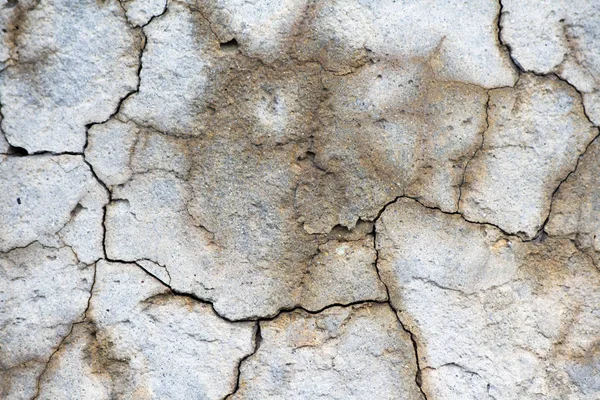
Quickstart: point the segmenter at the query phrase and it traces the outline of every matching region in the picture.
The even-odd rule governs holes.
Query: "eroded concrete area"
[[[492,0],[435,2],[318,0],[280,1],[209,0],[7,1],[0,2],[0,283],[0,397],[11,399],[226,399],[296,398],[301,399],[597,399],[600,395],[599,156],[598,143],[600,6],[591,1],[547,2]]]

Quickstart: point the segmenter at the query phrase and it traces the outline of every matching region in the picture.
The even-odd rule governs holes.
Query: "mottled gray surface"
[[[266,399],[537,399],[597,400],[600,395],[600,271],[600,144],[600,7],[594,0],[559,1],[253,0],[123,0],[119,1],[1,0],[0,13],[0,397],[10,399]]]

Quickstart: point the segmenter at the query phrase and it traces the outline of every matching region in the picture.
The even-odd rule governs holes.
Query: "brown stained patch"
[[[293,54],[296,59],[303,61],[302,57],[298,57],[297,49],[307,45],[306,30],[313,22],[315,18],[315,11],[317,4],[317,2],[313,0],[304,0],[305,4],[303,11],[298,18],[296,18],[290,27],[290,34],[286,49],[289,54]]]
[[[576,63],[584,69],[587,73],[591,75],[591,71],[593,71],[593,67],[591,68],[587,65],[586,60],[585,50],[580,42],[582,32],[577,32],[578,29],[581,29],[581,26],[576,24],[571,24],[564,19],[560,19],[559,22],[562,34],[563,42],[568,50],[565,52],[565,56],[562,61],[557,67],[558,71],[563,74],[565,63],[570,58],[574,58]]]
[[[97,327],[92,322],[84,322],[75,324],[71,333],[65,340],[49,362],[40,383],[40,393],[44,393],[44,380],[49,378],[52,380],[54,375],[60,372],[65,367],[64,363],[69,363],[71,357],[82,356],[82,362],[91,368],[91,373],[107,384],[111,384],[113,395],[117,394],[115,385],[127,375],[129,370],[129,361],[115,358],[112,350],[114,346],[111,341],[98,335]],[[81,347],[81,353],[76,352]],[[68,390],[71,388],[62,388]]]
[[[364,46],[352,47],[341,38],[335,36],[335,32],[328,32],[321,20],[327,12],[332,10],[330,2],[309,1],[304,12],[292,27],[292,34],[293,40],[289,50],[292,58],[304,62],[316,62],[329,72],[337,74],[348,74],[353,72],[365,65],[369,62],[369,52]]]
[[[374,223],[370,221],[359,220],[354,228],[355,229],[349,229],[343,226],[338,225],[333,227],[331,231],[326,235],[327,241],[334,240],[342,242],[347,241],[355,241],[360,240],[368,236],[371,236],[371,234],[374,230]]]
[[[565,241],[561,241],[554,239],[547,240],[547,245],[539,246],[533,246],[527,245],[523,257],[526,260],[521,267],[521,271],[525,272],[531,279],[532,281],[537,283],[542,287],[551,287],[562,282],[567,278],[568,272],[565,267],[565,264],[573,254],[572,252],[565,252]]]
[[[103,374],[107,374],[112,377],[113,373],[116,372],[123,375],[127,369],[128,370],[129,361],[124,359],[115,358],[114,343],[104,335],[98,331],[96,327],[93,327],[86,332],[86,346],[84,352],[85,358],[91,366],[94,373]]]
[[[589,378],[596,373],[600,365],[589,365],[588,355],[592,350],[586,347],[589,339],[588,333],[598,324],[594,311],[598,306],[598,297],[593,294],[598,291],[598,282],[600,282],[600,274],[586,255],[578,251],[574,244],[569,239],[557,239],[551,237],[541,244],[530,243],[522,244],[516,248],[522,261],[519,272],[530,281],[534,294],[542,298],[547,295],[549,299],[556,299],[563,309],[554,317],[559,319],[560,325],[552,342],[550,353],[554,359],[561,360],[572,366],[566,369],[577,386],[587,385],[590,381],[600,389],[600,381]],[[590,288],[584,287],[591,282],[597,282]]]
[[[226,137],[238,140],[242,139],[248,143],[257,146],[280,146],[290,143],[306,144],[310,132],[316,129],[316,114],[320,101],[319,67],[315,65],[288,65],[268,66],[247,60],[242,56],[238,56],[238,61],[222,74],[220,84],[215,87],[211,101],[215,110],[208,125],[218,129],[217,135],[221,138]]]
[[[223,158],[233,157],[228,161],[240,167],[273,157],[288,160],[282,164],[292,180],[279,190],[285,193],[278,208],[283,215],[287,209],[298,209],[297,215],[284,215],[291,225],[298,223],[324,220],[308,232],[327,232],[337,225],[352,227],[359,218],[372,219],[383,205],[413,185],[412,192],[419,192],[428,186],[428,173],[416,173],[434,169],[437,161],[427,158],[434,145],[428,138],[433,130],[448,128],[435,121],[438,111],[436,103],[453,101],[455,93],[481,95],[482,89],[458,83],[441,83],[436,81],[431,65],[437,55],[424,59],[372,60],[376,64],[352,61],[349,65],[355,73],[340,77],[323,69],[323,59],[293,57],[266,64],[243,54],[243,42],[239,52],[221,52],[216,38],[221,36],[214,27],[226,24],[226,20],[213,21],[214,9],[208,4],[197,4],[190,8],[196,11],[198,40],[210,48],[211,66],[208,94],[198,106],[200,120],[197,129],[202,139],[183,146],[182,151],[195,158],[190,177],[208,173],[206,149],[230,148],[220,155],[219,165],[212,165],[209,170],[230,169]],[[418,71],[418,82],[407,78],[409,97],[398,104],[392,100],[382,106],[379,115],[360,109],[341,110],[333,104],[332,96],[358,101],[370,87],[359,87],[357,78],[370,77],[368,84],[382,76],[404,71],[407,66]],[[291,29],[295,50],[312,35],[315,19],[323,6],[309,2],[305,11]],[[456,189],[460,180],[458,176],[472,151],[475,143],[468,143],[464,151],[451,155],[457,177],[452,185]],[[307,239],[302,232],[293,234],[299,238],[284,241],[294,254]],[[202,216],[194,215],[197,222],[219,237],[219,228]],[[304,264],[313,252],[309,248],[299,261]],[[298,259],[295,255],[276,257],[282,259]],[[204,215],[220,213],[209,208]],[[310,151],[312,158],[306,156]]]
[[[291,304],[302,288],[302,279],[319,246],[321,234],[353,236],[342,232],[376,217],[383,206],[398,196],[406,194],[422,199],[423,203],[449,211],[455,211],[464,168],[481,144],[481,137],[488,124],[485,117],[487,90],[474,85],[439,81],[435,74],[440,68],[443,39],[429,56],[422,58],[377,58],[362,48],[345,59],[326,58],[336,55],[320,45],[316,53],[310,53],[316,19],[324,5],[309,1],[304,12],[291,28],[289,54],[271,63],[247,56],[241,40],[236,51],[223,51],[218,43],[235,39],[227,31],[227,16],[208,3],[199,2],[191,7],[195,16],[197,45],[206,50],[209,86],[202,99],[193,101],[197,123],[187,139],[178,141],[174,150],[190,160],[191,168],[185,178],[194,192],[188,210],[195,225],[204,227],[222,250],[217,264],[239,264],[234,268],[255,268],[258,274],[285,283],[277,292],[290,293]],[[425,197],[432,193],[441,193],[448,198]],[[464,107],[464,116],[457,111],[456,107]],[[450,170],[450,177],[438,175]],[[135,151],[143,149],[139,140]],[[351,73],[340,76],[341,69]]]
[[[28,370],[38,370],[37,374],[33,374],[34,376],[43,372],[43,365],[46,360],[37,359],[33,360],[29,360],[12,366],[8,368],[0,367],[0,398],[4,399],[9,398],[12,393],[13,395],[13,377],[21,376],[26,374]]]
[[[1,11],[1,12],[7,16],[2,27],[3,36],[6,36],[3,40],[9,48],[10,59],[13,63],[19,60],[19,53],[18,51],[20,39],[23,32],[27,30],[30,23],[26,15],[38,5],[40,0],[22,0],[17,2],[8,2]]]
[[[339,77],[327,72],[323,72],[323,83],[329,95],[322,104],[319,113],[320,125],[314,136],[315,163],[319,170],[308,174],[299,192],[298,204],[301,214],[308,223],[305,227],[309,232],[327,232],[335,225],[353,226],[358,218],[373,219],[382,206],[395,198],[408,192],[416,197],[427,196],[433,180],[441,186],[433,188],[435,193],[449,198],[442,199],[426,198],[427,203],[450,211],[455,210],[463,171],[468,160],[480,145],[482,131],[486,128],[485,113],[486,91],[476,86],[453,82],[440,82],[436,80],[428,59],[400,59],[391,61],[385,60],[366,66],[353,74]],[[313,215],[312,204],[324,203],[320,215]],[[441,174],[450,170],[451,180]]]
[[[102,375],[110,385],[111,398],[119,398],[129,392],[128,386],[133,382],[133,378],[129,359],[118,356],[109,331],[104,328],[101,332],[95,327],[91,327],[87,334],[87,341],[83,352],[85,359],[92,369],[92,373]]]
[[[569,240],[561,239],[548,238],[543,244],[539,245],[532,243],[519,244],[516,248],[517,254],[522,261],[519,270],[522,273],[532,282],[536,285],[536,290],[540,291],[540,294],[549,292],[567,283],[573,275],[573,273],[584,265],[587,270],[589,261],[580,253]]]
[[[512,241],[509,239],[505,238],[501,238],[495,242],[491,247],[490,250],[496,253],[502,252],[503,250],[512,246]]]
[[[181,144],[188,149],[181,149],[193,160],[188,180],[195,192],[189,210],[194,221],[214,233],[215,241],[226,249],[222,262],[231,263],[231,251],[234,258],[244,258],[267,274],[280,281],[283,273],[289,281],[288,287],[294,287],[295,276],[308,261],[315,245],[309,244],[312,240],[301,228],[293,211],[294,189],[303,170],[298,161],[306,152],[309,145],[310,132],[316,129],[316,112],[321,101],[320,67],[316,64],[290,63],[280,62],[268,65],[237,52],[218,53],[216,41],[214,58],[210,79],[211,85],[204,101],[208,111],[203,114],[203,121],[197,130],[204,132],[195,140]],[[269,242],[248,245],[265,238]],[[199,24],[208,24],[201,17]]]
[[[218,7],[214,1],[199,1],[191,2],[185,3],[190,9],[198,14],[198,22],[206,26],[206,28],[210,31],[208,35],[215,40],[214,46],[218,46],[221,43],[225,43],[234,39],[233,34],[228,27],[230,22],[230,18],[226,9]]]
[[[563,351],[562,355],[566,365],[566,371],[567,379],[561,376],[562,380],[570,380],[569,383],[573,384],[585,395],[590,395],[597,394],[600,390],[600,340],[596,340],[590,344],[586,345],[585,348],[578,347],[575,352]],[[562,386],[567,386],[564,382]]]

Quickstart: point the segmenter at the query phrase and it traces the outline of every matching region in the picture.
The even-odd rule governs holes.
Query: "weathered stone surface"
[[[600,98],[598,80],[599,11],[593,1],[527,1],[285,0],[110,0],[106,1],[0,0],[0,351],[1,397],[60,399],[267,398],[600,399],[598,192]]]
[[[170,4],[167,11],[144,29],[147,40],[144,53],[141,60],[143,67],[140,73],[140,83],[139,92],[132,95],[123,103],[123,112],[125,116],[143,125],[152,127],[158,130],[180,135],[199,135],[203,130],[198,127],[201,123],[205,109],[204,94],[209,83],[209,74],[213,66],[210,61],[209,53],[215,49],[217,43],[211,40],[209,27],[198,12],[194,12],[186,5],[175,1]]]
[[[258,213],[256,208],[239,201],[239,195],[257,203],[269,204],[268,188],[243,185],[238,189],[225,187],[227,192],[220,192],[217,184],[227,184],[228,169],[212,169],[213,173],[222,172],[216,181],[192,185],[164,170],[136,174],[127,183],[113,190],[113,202],[108,205],[106,223],[107,228],[106,245],[108,258],[130,261],[136,261],[179,291],[193,294],[215,302],[216,310],[231,319],[273,315],[279,310],[298,305],[315,310],[334,303],[346,304],[364,300],[385,300],[386,295],[374,269],[375,255],[370,236],[353,241],[333,240],[319,245],[319,238],[312,239],[288,216],[288,228],[281,230],[281,225],[286,219],[277,220],[279,214],[268,210]],[[276,190],[281,187],[273,187],[271,204],[281,204]],[[270,242],[288,244],[291,248],[275,248],[268,246]],[[193,214],[202,200],[202,213],[198,218]],[[262,174],[267,168],[276,168],[271,163],[255,174]],[[266,218],[274,219],[273,223],[265,226],[262,221]],[[240,216],[233,218],[220,218],[219,214]],[[211,198],[206,195],[220,196],[221,202]],[[205,187],[209,184],[215,186],[207,193]],[[214,215],[207,214],[207,210],[213,210]],[[275,175],[272,179],[282,179]]]
[[[319,119],[321,125],[315,134],[312,150],[316,168],[304,178],[297,194],[297,206],[305,221],[304,228],[310,233],[328,233],[336,224],[353,228],[359,219],[373,220],[383,206],[398,196],[408,194],[420,197],[429,204],[451,212],[456,210],[464,168],[480,145],[486,125],[485,110],[487,99],[485,91],[480,88],[462,84],[452,84],[437,81],[429,63],[408,61],[404,63],[377,62],[352,75],[339,77],[331,76],[323,79],[324,86],[330,94],[320,110]]]
[[[581,158],[577,169],[561,186],[554,198],[552,209],[546,228],[549,235],[567,237],[573,239],[578,248],[582,249],[594,259],[597,266],[600,266],[600,198],[598,194],[600,190],[600,146],[597,139],[590,146],[585,154]]]
[[[240,360],[251,353],[254,347],[255,323],[244,322],[232,324],[218,317],[210,306],[185,297],[174,296],[168,289],[135,265],[100,261],[97,266],[97,274],[89,314],[90,323],[77,326],[73,334],[52,360],[40,385],[40,399],[73,398],[73,394],[88,391],[88,398],[108,399],[113,398],[159,398],[182,399],[196,398],[221,399],[235,388],[236,380],[236,368]],[[72,366],[80,366],[81,372],[75,372]]]
[[[93,0],[73,2],[72,1],[41,1],[29,10],[19,7],[16,18],[11,19],[15,25],[8,40],[14,48],[10,55],[14,62],[3,72],[0,82],[0,100],[3,118],[1,127],[12,145],[24,148],[30,153],[42,151],[61,152],[82,152],[86,139],[85,131],[87,124],[104,121],[114,113],[121,99],[137,87],[138,54],[142,43],[140,34],[128,27],[122,10],[116,1],[98,2]],[[69,29],[56,29],[61,26]]]
[[[549,214],[552,194],[562,180],[576,167],[578,158],[598,133],[585,116],[579,96],[572,87],[554,78],[544,78],[524,73],[515,87],[490,91],[488,118],[489,126],[485,133],[482,147],[468,166],[465,176],[465,186],[462,191],[460,210],[469,220],[493,223],[509,233],[521,235],[526,238],[534,237]]]
[[[334,399],[365,399],[369,398],[394,399],[423,399],[422,395],[414,382],[416,372],[413,347],[408,334],[404,332],[393,311],[386,305],[377,304],[346,307],[333,307],[316,314],[309,314],[303,311],[285,313],[273,320],[260,323],[261,342],[257,352],[243,362],[240,372],[240,386],[233,399],[265,399],[288,398],[316,399],[324,397]]]
[[[402,310],[400,317],[417,340],[423,377],[423,389],[433,398],[458,399],[481,399],[548,398],[591,399],[600,396],[597,359],[597,344],[600,320],[599,270],[567,239],[549,239],[540,243],[525,243],[515,237],[505,237],[496,228],[467,222],[457,215],[449,215],[423,207],[414,201],[402,199],[388,207],[376,226],[382,278],[388,284],[393,306]]]
[[[104,124],[95,125],[90,129],[88,143],[85,153],[86,160],[92,165],[99,179],[109,187],[125,184],[135,173],[143,173],[155,170],[161,170],[171,172],[181,179],[187,178],[191,168],[191,159],[190,154],[194,147],[195,142],[188,139],[174,137],[156,131],[150,128],[141,128],[131,122],[125,123],[118,120],[112,120]]]
[[[566,2],[558,0],[540,2],[533,0],[520,1],[510,0],[503,0],[503,13],[501,19],[502,30],[501,35],[503,42],[510,46],[512,57],[523,69],[542,74],[555,73],[576,87],[582,94],[586,112],[597,127],[600,123],[600,8],[595,0],[574,0]]]
[[[94,267],[79,262],[74,252],[67,247],[57,248],[45,247],[38,243],[33,243],[26,247],[16,249],[0,255],[0,397],[7,399],[30,399],[36,392],[37,381],[50,357],[71,329],[73,323],[80,321],[87,306],[94,275]]]
[[[338,73],[347,73],[366,64],[371,56],[393,59],[413,57],[426,57],[435,54],[434,70],[441,80],[458,81],[492,87],[512,85],[517,77],[507,54],[498,46],[495,22],[500,4],[490,0],[477,1],[477,6],[467,7],[459,1],[428,4],[427,12],[421,12],[422,4],[405,1],[372,1],[356,2],[341,0],[322,2],[299,1],[274,3],[264,0],[248,3],[235,0],[226,0],[215,2],[195,2],[210,22],[220,41],[225,42],[234,38],[239,41],[241,51],[269,63],[276,60],[297,59],[303,62],[310,61],[320,63],[325,69]],[[469,59],[468,63],[463,62],[464,57]]]
[[[364,300],[387,301],[387,295],[385,287],[379,279],[375,265],[376,259],[376,253],[373,247],[373,238],[369,236],[364,239],[353,241],[329,241],[319,247],[317,255],[312,260],[300,285],[303,289],[300,299],[299,304],[306,309],[316,311],[324,308],[332,304],[349,304]]]
[[[126,18],[135,26],[143,26],[149,23],[152,18],[161,15],[166,10],[167,0],[122,0],[121,4],[126,11]]]
[[[18,36],[18,32],[19,26],[26,12],[32,9],[39,2],[36,0],[24,0],[20,1],[2,0],[0,4],[0,70],[5,69],[13,60],[16,45],[15,40]]]
[[[137,128],[132,124],[127,124],[113,119],[104,124],[95,125],[90,128],[88,134],[88,145],[85,151],[85,158],[93,167],[95,172],[100,180],[108,187],[125,183],[132,175],[132,170],[130,166],[130,156],[134,145],[137,139]]]
[[[108,201],[106,191],[94,178],[89,167],[80,156],[58,156],[40,155],[23,157],[8,157],[0,163],[0,206],[3,211],[0,215],[0,251],[7,251],[16,247],[23,247],[35,241],[54,246],[67,245],[71,246],[81,261],[91,263],[103,256],[102,243],[103,230],[102,226],[103,208]]]
[[[4,133],[0,131],[0,154],[8,154],[10,151],[10,145],[6,139]]]
[[[97,340],[96,332],[92,324],[83,323],[75,325],[70,335],[66,338],[61,347],[54,355],[40,383],[40,389],[37,399],[95,399],[102,400],[111,398],[111,375],[103,366],[103,360],[99,359],[105,350],[100,346],[94,347],[93,345]],[[112,361],[118,365],[119,360]]]

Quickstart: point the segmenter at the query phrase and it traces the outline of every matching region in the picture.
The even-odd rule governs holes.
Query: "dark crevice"
[[[377,221],[385,209],[390,205],[395,203],[399,200],[403,198],[409,199],[415,201],[421,206],[428,209],[437,211],[447,215],[451,215],[458,216],[468,223],[494,228],[500,231],[504,236],[517,237],[517,239],[523,242],[527,242],[532,241],[523,239],[516,233],[511,233],[506,231],[499,226],[495,224],[488,222],[482,222],[471,220],[464,216],[461,212],[457,211],[453,212],[445,211],[438,207],[434,206],[430,206],[425,204],[421,202],[418,198],[406,195],[398,196],[383,206],[374,221]]]
[[[504,12],[504,8],[502,0],[498,0],[499,6],[499,10],[498,15],[496,19],[497,37],[498,42],[504,49],[515,69],[519,74],[522,73],[527,72],[513,56],[512,54],[512,50],[509,44],[505,42],[502,37],[502,16]]]
[[[299,306],[288,308],[283,308],[273,315],[264,317],[232,319],[219,313],[215,308],[213,302],[201,298],[194,294],[182,292],[175,289],[145,269],[140,264],[118,260],[106,260],[111,262],[127,264],[135,264],[158,282],[167,288],[173,296],[179,296],[188,298],[206,305],[210,305],[215,315],[230,323],[246,323],[251,322],[256,323],[256,329],[254,337],[254,350],[239,361],[237,368],[237,378],[236,385],[233,391],[224,397],[224,400],[230,398],[240,389],[241,369],[243,363],[257,352],[260,347],[262,340],[260,329],[260,323],[262,322],[275,320],[283,314],[301,311],[311,315],[316,315],[321,313],[326,310],[337,307],[345,308],[368,304],[377,304],[386,305],[390,307],[394,313],[395,317],[403,331],[409,336],[414,350],[417,373],[416,371],[415,382],[424,399],[427,400],[427,396],[422,387],[421,377],[422,371],[420,365],[417,341],[414,335],[403,323],[400,319],[397,311],[393,306],[390,299],[390,294],[388,286],[381,278],[380,272],[377,263],[379,255],[377,248],[375,248],[377,256],[375,264],[376,271],[386,291],[388,300],[384,301],[372,300],[364,300],[347,303],[333,303],[317,310],[309,310]],[[375,235],[373,240],[376,241]]]
[[[60,156],[68,155],[72,156],[81,156],[85,155],[81,152],[70,152],[68,151],[64,152],[44,151],[35,151],[29,154],[32,155],[39,155]]]
[[[579,96],[583,113],[590,125],[596,127],[599,132],[587,145],[583,152],[578,156],[575,167],[562,179],[552,193],[548,213],[540,228],[533,239],[525,241],[531,241],[538,244],[543,238],[548,236],[545,230],[547,224],[551,216],[554,199],[563,183],[577,170],[581,159],[587,152],[589,148],[600,136],[600,128],[595,125],[586,110],[583,95],[579,89],[566,79],[553,72],[545,74],[530,70],[525,69],[512,54],[512,49],[509,44],[504,41],[502,37],[502,16],[504,12],[504,8],[502,0],[498,0],[499,4],[499,12],[496,21],[497,25],[498,41],[505,49],[511,61],[519,73],[519,80],[522,73],[530,73],[543,78],[553,77],[558,80],[566,84],[576,92]]]
[[[172,291],[173,290],[169,281],[168,283],[163,280],[138,263],[138,261],[149,261],[154,263],[164,268],[167,273],[169,277],[169,279],[171,279],[170,274],[167,268],[151,260],[146,259],[142,259],[134,262],[131,263],[133,263],[143,270],[149,275]],[[107,259],[107,261],[119,263],[127,263],[129,262]],[[209,303],[208,301],[204,302],[203,300],[203,303]]]
[[[81,152],[73,152],[69,151],[59,152],[44,150],[29,152],[24,148],[16,146],[10,145],[9,146],[6,156],[15,157],[38,156],[42,155],[51,156],[63,156],[67,155],[72,156],[82,156],[85,155]]]
[[[103,121],[91,123],[86,125],[86,141],[84,147],[84,154],[88,144],[88,133],[90,128],[96,125],[100,125],[106,123],[119,114],[124,103],[128,98],[135,94],[139,93],[141,82],[141,74],[143,67],[143,57],[147,46],[148,40],[147,35],[143,29],[156,19],[164,15],[168,12],[168,5],[166,5],[162,13],[151,17],[147,23],[139,27],[142,37],[142,47],[139,54],[138,61],[138,68],[137,73],[138,81],[135,89],[132,90],[120,99],[115,109],[111,115]]]
[[[221,51],[226,52],[237,52],[239,46],[238,43],[234,37],[232,40],[226,42],[222,42],[219,44],[220,48]]]
[[[166,265],[159,264],[159,263],[153,260],[146,258],[143,258],[136,260],[135,263],[136,264],[145,271],[156,279],[160,281],[165,284],[170,286],[172,279],[169,271]],[[154,264],[165,270],[169,280],[169,282],[165,282],[154,274],[149,271],[140,264],[138,263],[141,261],[146,261]],[[127,203],[127,200],[121,200],[114,200],[116,201],[126,201]]]
[[[108,197],[108,201],[102,208],[102,223],[101,221],[102,229],[102,249],[104,258],[107,258],[106,241],[106,236],[107,230],[106,226],[107,206],[111,203],[112,199],[112,192],[107,186],[97,175],[91,163],[90,164],[84,156],[84,161],[88,166],[92,175],[97,182],[103,187],[106,192]]]
[[[27,150],[21,147],[10,145],[9,146],[7,152],[8,155],[15,157],[20,157],[27,156],[28,154]]]
[[[165,13],[168,6],[168,0],[164,0],[164,7],[162,11],[158,14],[157,15],[153,15],[145,24],[140,25],[136,25],[130,21],[127,15],[127,10],[123,4],[123,0],[117,0],[118,5],[122,9],[125,19],[130,27],[135,29],[136,28],[142,28],[148,25],[155,17],[159,17]]]
[[[241,358],[236,367],[236,383],[233,391],[226,395],[222,400],[227,400],[237,393],[240,387],[241,373],[242,364],[248,359],[257,353],[259,349],[262,342],[261,328],[259,320],[255,323],[255,327],[253,339],[253,348],[252,352]]]

